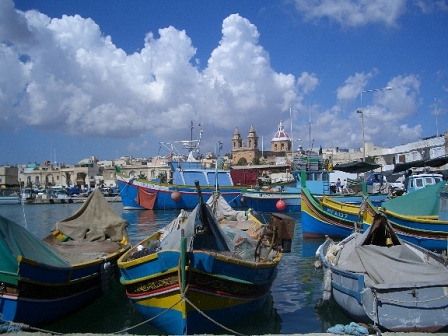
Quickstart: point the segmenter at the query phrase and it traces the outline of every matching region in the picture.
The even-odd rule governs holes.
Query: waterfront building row
[[[39,188],[47,186],[78,187],[84,188],[107,187],[115,187],[115,166],[119,166],[122,172],[131,176],[139,176],[149,179],[158,179],[169,182],[172,177],[168,163],[169,157],[159,156],[147,159],[139,159],[128,156],[113,160],[100,160],[94,156],[79,161],[77,164],[58,164],[47,161],[42,164],[37,163],[14,166],[0,166],[0,184],[1,188],[10,187],[34,187]],[[333,165],[355,161],[361,161],[364,157],[370,161],[381,165],[383,171],[392,171],[396,163],[405,163],[420,160],[427,160],[445,156],[448,152],[448,130],[441,135],[430,137],[414,142],[389,148],[376,147],[373,143],[365,143],[365,156],[361,149],[353,148],[321,148],[317,150],[325,162],[329,162]],[[291,140],[280,123],[277,131],[271,141],[271,151],[266,151],[258,149],[258,137],[255,128],[251,125],[246,146],[237,128],[232,138],[232,154],[223,157],[223,166],[264,164],[265,165],[286,165],[291,162],[296,155],[309,155],[310,150],[304,150],[300,147],[294,151]],[[204,167],[215,167],[218,159],[212,153],[208,153],[202,160]],[[442,170],[448,170],[447,165],[438,168]]]

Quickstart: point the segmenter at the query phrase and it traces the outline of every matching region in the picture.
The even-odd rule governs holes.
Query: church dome
[[[278,141],[286,141],[290,140],[290,139],[288,135],[284,130],[284,127],[281,121],[280,124],[278,126],[278,131],[277,131],[272,139],[273,142]]]

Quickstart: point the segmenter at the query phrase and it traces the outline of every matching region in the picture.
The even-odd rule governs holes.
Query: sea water
[[[291,252],[285,254],[278,268],[278,275],[272,287],[270,296],[262,309],[242,323],[230,326],[225,326],[238,333],[248,335],[310,333],[320,333],[337,324],[347,324],[352,321],[332,302],[322,307],[317,307],[322,297],[322,269],[314,269],[315,253],[322,240],[303,240],[301,232],[301,213],[289,215],[296,219],[294,237],[291,243]],[[106,294],[85,308],[55,323],[41,327],[42,329],[59,333],[110,333],[121,332],[130,334],[161,335],[162,331],[151,326],[136,312],[131,302],[126,296],[124,287],[117,283]],[[38,205],[27,204],[23,205],[0,205],[0,215],[19,223],[40,238],[47,236],[57,221],[68,217],[79,208],[82,204],[56,204]],[[163,227],[179,214],[175,210],[141,210],[123,211],[121,203],[110,203],[114,210],[130,223],[128,230],[132,245],[137,243],[158,229]],[[269,213],[257,216],[265,223],[269,222]],[[215,334],[229,334],[229,330],[216,331]]]

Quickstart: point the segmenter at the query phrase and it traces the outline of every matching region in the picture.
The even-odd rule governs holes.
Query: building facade
[[[245,145],[243,140],[237,127],[235,130],[232,139],[232,159],[231,163],[235,165],[239,164],[240,165],[252,164],[253,161],[260,158],[260,153],[258,147],[258,137],[254,128],[252,124],[247,137],[247,145]]]

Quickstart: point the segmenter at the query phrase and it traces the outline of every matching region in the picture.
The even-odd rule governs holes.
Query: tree
[[[64,172],[64,174],[63,174],[66,181],[67,186],[69,187],[71,184],[71,174],[68,172]]]
[[[165,171],[161,171],[157,176],[158,179],[160,179],[160,182],[163,183],[167,183],[167,175]]]
[[[143,173],[140,173],[137,178],[138,179],[147,180],[147,176]]]
[[[243,166],[247,165],[247,161],[246,158],[243,157],[239,159],[237,163],[237,165]]]
[[[365,158],[365,162],[368,163],[375,164],[376,162],[376,157],[374,156],[369,156]]]

